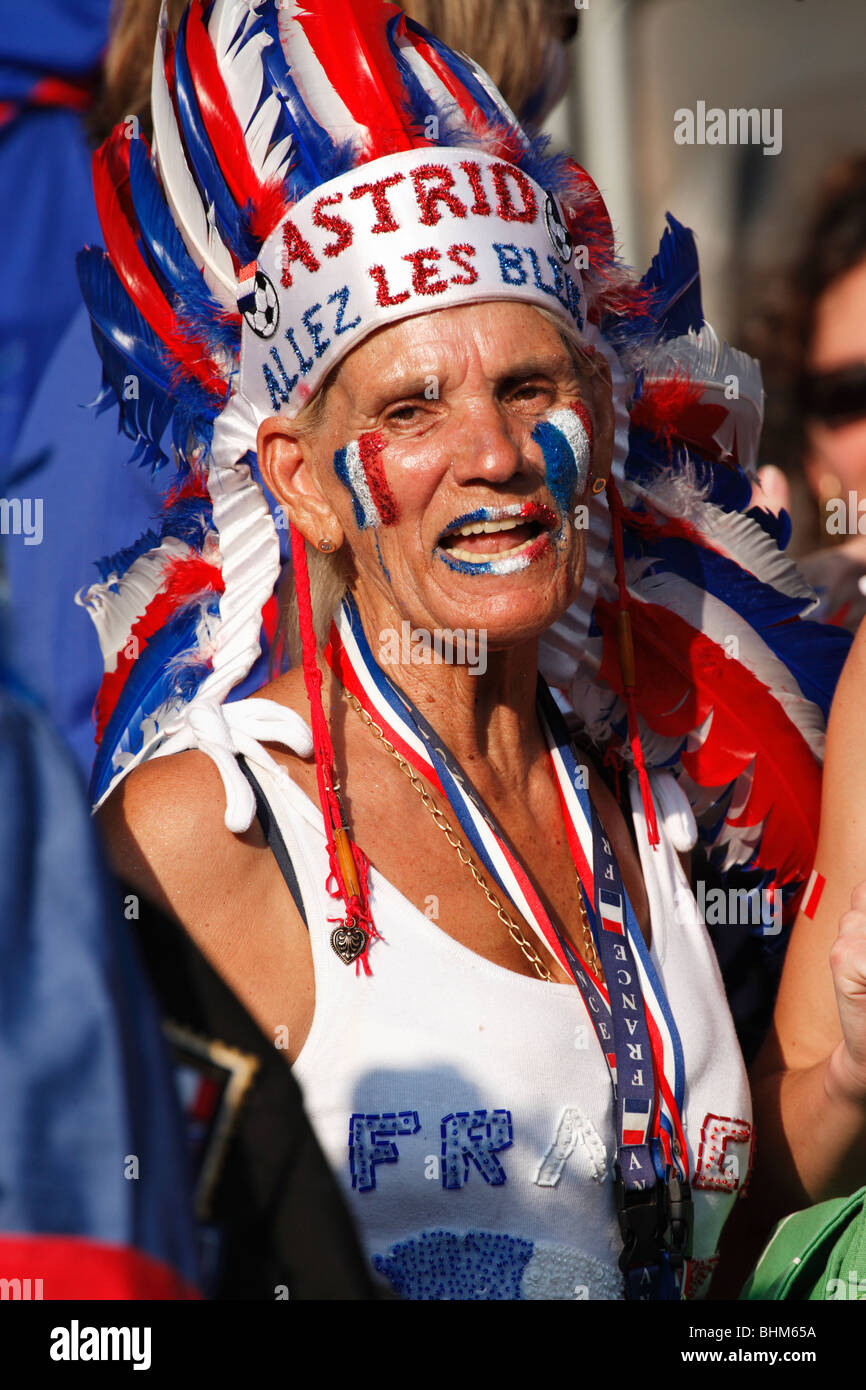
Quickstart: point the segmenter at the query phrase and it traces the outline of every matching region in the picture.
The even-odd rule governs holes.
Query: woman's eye
[[[551,393],[548,388],[539,383],[525,383],[511,392],[511,399],[517,404],[533,404],[547,399]]]
[[[413,405],[407,404],[395,408],[387,414],[386,418],[389,423],[394,423],[398,424],[405,423],[410,424],[416,421],[420,412],[420,407]]]

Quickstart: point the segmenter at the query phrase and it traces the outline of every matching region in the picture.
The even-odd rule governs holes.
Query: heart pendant
[[[355,924],[354,918],[349,918],[346,922],[336,928],[331,935],[330,942],[334,951],[345,964],[349,965],[359,958],[366,948],[368,939],[367,933]]]

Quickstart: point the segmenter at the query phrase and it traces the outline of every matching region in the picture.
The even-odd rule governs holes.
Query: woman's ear
[[[264,420],[259,427],[257,437],[257,453],[259,468],[266,486],[279,504],[284,508],[289,520],[313,546],[320,548],[323,541],[328,542],[328,548],[336,550],[343,544],[344,534],[340,521],[318,486],[312,468],[311,444],[308,438],[294,431],[292,421],[274,415]]]

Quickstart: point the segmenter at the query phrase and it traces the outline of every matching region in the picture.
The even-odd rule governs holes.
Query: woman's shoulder
[[[211,758],[196,750],[151,759],[131,770],[98,811],[97,818],[115,873],[161,907],[184,919],[193,901],[199,908],[210,897],[217,899],[224,885],[234,879],[262,842],[256,822],[248,833],[238,836],[225,826],[226,797],[220,773]]]

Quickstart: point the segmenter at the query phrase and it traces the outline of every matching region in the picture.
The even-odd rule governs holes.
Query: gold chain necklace
[[[551,973],[517,924],[490,889],[461,840],[455,833],[446,816],[437,806],[412,766],[404,759],[354,695],[348,691],[344,691],[352,707],[389,754],[393,757],[416,791],[438,827],[455,850],[461,863],[465,865],[523,955],[533,966],[539,977],[546,982],[554,982]],[[588,924],[579,877],[576,874],[584,953],[584,958],[600,980],[604,981],[603,971]]]

